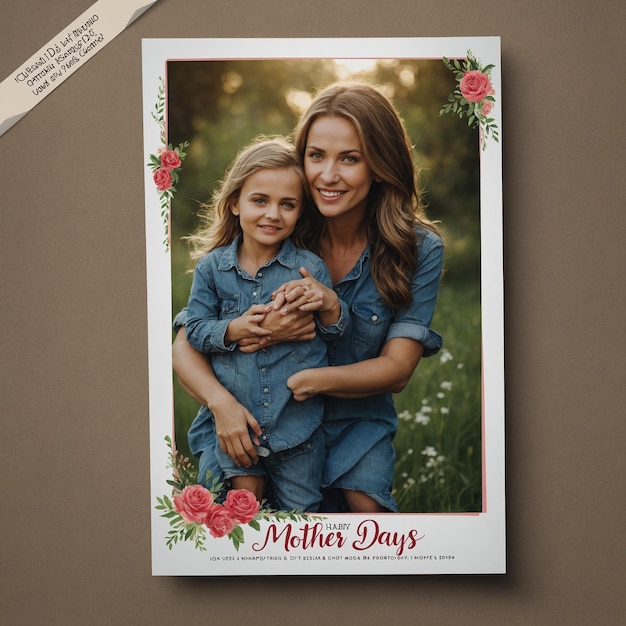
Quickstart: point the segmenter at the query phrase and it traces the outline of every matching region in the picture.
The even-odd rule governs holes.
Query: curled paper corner
[[[130,18],[125,27],[126,28],[152,6],[157,0],[152,0],[152,1],[137,9]]]
[[[97,0],[94,4],[36,52],[4,80],[0,82],[0,136],[22,119],[28,112],[101,50],[131,23],[139,17],[159,0]]]
[[[0,135],[4,134],[7,131],[14,125],[22,119],[29,111],[25,111],[7,118],[0,123]]]

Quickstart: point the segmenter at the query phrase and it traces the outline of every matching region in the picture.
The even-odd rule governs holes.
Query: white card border
[[[170,256],[163,244],[163,228],[158,197],[149,168],[144,167],[146,239],[152,536],[152,575],[222,575],[493,574],[506,573],[504,385],[504,348],[502,216],[502,144],[490,140],[487,149],[481,152],[480,208],[481,222],[481,295],[483,342],[483,512],[463,514],[324,515],[330,523],[351,523],[351,531],[372,517],[385,532],[409,535],[413,529],[422,538],[414,550],[405,550],[399,559],[396,550],[383,546],[373,552],[331,547],[302,549],[274,545],[255,552],[251,546],[265,537],[265,525],[258,534],[246,527],[246,542],[236,552],[229,539],[211,539],[206,552],[197,551],[191,542],[179,543],[171,550],[164,545],[169,523],[155,510],[156,498],[166,492],[168,450],[163,437],[172,433],[171,301]],[[440,38],[252,39],[143,39],[144,165],[161,141],[158,127],[151,115],[168,60],[200,59],[375,58],[409,58],[413,59],[464,58],[469,50],[481,61],[496,64],[490,77],[497,96],[491,116],[501,130],[501,102],[500,37],[444,37]],[[293,523],[294,537],[302,524]],[[356,559],[368,554],[369,560]]]

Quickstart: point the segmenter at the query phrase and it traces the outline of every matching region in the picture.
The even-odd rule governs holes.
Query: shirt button
[[[377,321],[378,317],[377,315],[372,315],[371,319],[373,320],[371,321]]]
[[[267,394],[269,391],[269,390],[267,387],[263,389],[263,393]]]
[[[267,408],[269,405],[269,403],[268,402],[265,402],[264,401],[263,406]]]
[[[263,275],[263,273],[262,272],[258,272],[257,275],[257,277],[262,277]]]
[[[261,372],[266,373],[267,371],[267,367],[262,367],[261,370]]]
[[[257,292],[255,290],[252,294],[253,296],[257,296]]]

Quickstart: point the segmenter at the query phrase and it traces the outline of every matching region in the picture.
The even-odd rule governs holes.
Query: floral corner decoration
[[[206,551],[207,530],[213,538],[229,537],[237,551],[244,542],[244,531],[242,527],[246,525],[257,531],[261,530],[259,521],[270,521],[275,522],[320,520],[324,517],[306,515],[296,511],[284,512],[263,508],[256,498],[250,491],[243,489],[235,489],[227,491],[222,503],[218,502],[224,491],[224,484],[215,478],[209,488],[196,483],[197,471],[188,458],[178,454],[174,451],[171,437],[165,436],[169,451],[169,459],[168,468],[173,469],[173,479],[166,482],[173,488],[171,496],[157,497],[156,510],[162,511],[161,516],[168,519],[171,527],[166,538],[166,545],[171,550],[176,543],[184,541],[193,541],[197,550]],[[207,472],[207,484],[211,477]]]
[[[455,73],[457,84],[456,89],[448,96],[448,103],[441,108],[439,115],[441,116],[447,113],[457,114],[460,118],[467,117],[467,124],[474,128],[479,127],[480,131],[482,150],[486,149],[487,141],[490,137],[498,143],[499,137],[499,131],[494,119],[490,116],[495,100],[495,91],[491,82],[491,72],[495,65],[482,66],[468,49],[466,60],[462,62],[456,59],[452,60],[444,57],[443,62],[448,69]]]
[[[176,147],[167,143],[167,134],[165,124],[165,89],[162,77],[155,107],[152,116],[159,126],[162,145],[149,155],[147,166],[153,171],[153,180],[160,198],[161,214],[164,223],[165,233],[164,245],[167,251],[169,248],[169,211],[179,178],[179,173],[182,168],[182,163],[187,155],[185,150],[189,145],[188,141],[181,143]]]

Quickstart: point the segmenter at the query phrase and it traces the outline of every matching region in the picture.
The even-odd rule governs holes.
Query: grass
[[[444,347],[439,354],[421,361],[406,388],[394,397],[398,414],[398,432],[394,442],[396,450],[396,465],[394,493],[402,512],[459,512],[480,511],[482,506],[481,427],[481,354],[480,301],[477,287],[462,285],[447,285],[444,279],[433,325],[444,337]]]

